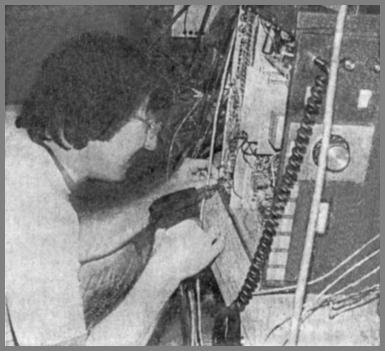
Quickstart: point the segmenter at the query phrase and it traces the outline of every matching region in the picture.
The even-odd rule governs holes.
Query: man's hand
[[[156,232],[153,256],[151,260],[156,262],[158,267],[159,272],[166,275],[166,277],[173,277],[181,281],[198,273],[213,261],[216,256],[221,252],[224,246],[224,237],[217,229],[212,228],[206,232],[202,230],[197,221],[188,219],[166,230],[161,229]]]
[[[208,170],[209,166],[209,161],[204,159],[196,159],[186,158],[183,163],[178,170],[174,173],[169,182],[172,189],[172,191],[176,191],[191,187],[199,188],[203,186],[207,185]],[[218,177],[218,172],[217,168],[213,165],[211,170],[210,185],[216,184]]]

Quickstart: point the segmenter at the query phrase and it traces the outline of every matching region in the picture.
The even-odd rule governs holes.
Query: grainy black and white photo
[[[380,346],[380,5],[356,5],[5,5],[5,346]]]

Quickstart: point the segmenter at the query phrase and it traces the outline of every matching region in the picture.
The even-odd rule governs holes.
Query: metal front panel
[[[379,16],[365,15],[347,16],[340,59],[349,59],[350,66],[340,63],[334,109],[334,124],[333,133],[342,135],[350,145],[351,162],[345,170],[339,173],[327,173],[322,202],[328,202],[330,211],[325,235],[316,236],[310,280],[323,275],[360,247],[379,232],[379,183],[379,162],[380,147],[379,118],[380,80],[379,67],[375,66],[379,59]],[[297,27],[297,52],[289,95],[289,99],[281,160],[280,177],[282,176],[292,144],[294,134],[304,114],[304,100],[307,92],[320,71],[311,61],[311,57],[318,56],[328,61],[331,55],[336,16],[328,14],[299,13]],[[298,196],[295,200],[295,213],[292,217],[288,255],[285,265],[285,279],[266,280],[266,285],[283,285],[296,282],[299,270],[314,185],[316,169],[311,153],[315,143],[321,138],[323,110],[316,123],[301,170],[298,183]],[[355,279],[379,264],[378,256],[340,282],[342,284]],[[379,240],[356,257],[355,262],[364,257],[379,245]],[[327,281],[311,288],[319,291]],[[362,284],[370,284],[366,281]]]

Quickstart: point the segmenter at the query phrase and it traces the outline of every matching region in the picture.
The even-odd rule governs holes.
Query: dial
[[[333,172],[341,172],[346,169],[350,162],[350,150],[348,142],[344,138],[339,135],[335,135],[331,135],[329,145],[327,157],[327,165],[326,170]],[[319,140],[315,145],[313,149],[313,160],[318,167],[318,161],[321,148],[322,140]]]

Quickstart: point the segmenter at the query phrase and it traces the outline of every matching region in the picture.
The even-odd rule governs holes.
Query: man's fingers
[[[211,179],[216,180],[218,180],[219,174],[219,170],[214,166],[212,166],[211,171]],[[207,172],[208,174],[208,169]]]
[[[191,172],[191,178],[196,181],[207,181],[208,177],[208,170],[206,169],[195,169],[195,170]],[[214,166],[211,171],[210,181],[215,182],[218,180],[219,174],[219,172]]]
[[[193,159],[189,158],[185,160],[180,172],[180,176],[186,181],[191,182],[191,184],[198,188],[202,186],[209,185],[214,185],[217,183],[219,176],[219,172],[217,168],[213,165],[211,168],[211,173],[209,177],[208,173],[209,165],[209,161],[206,159]],[[207,185],[208,178],[211,180]]]
[[[186,159],[186,163],[187,162],[189,167],[200,168],[208,168],[209,162],[207,159],[196,159],[188,158],[190,159]]]
[[[192,173],[199,173],[203,174],[208,172],[209,166],[209,160],[205,159],[189,159],[186,163],[188,168],[190,169]],[[214,177],[218,177],[218,171],[217,167],[213,164],[211,168],[211,176]]]

